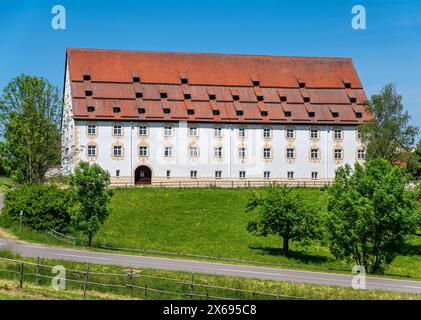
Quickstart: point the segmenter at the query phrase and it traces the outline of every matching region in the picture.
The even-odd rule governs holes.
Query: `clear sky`
[[[352,57],[368,96],[377,93],[385,83],[394,83],[404,98],[404,103],[412,117],[412,123],[421,127],[421,0],[379,0],[275,1],[263,0],[219,1],[201,0],[155,1],[129,0],[125,1],[75,0],[21,0],[11,1],[1,0],[0,5],[0,89],[13,77],[21,72],[45,77],[62,89],[66,47],[201,52],[312,56]],[[367,29],[355,31],[351,26],[352,7],[358,4],[365,5],[367,16]],[[51,26],[51,8],[58,3],[66,8],[66,30],[54,30]]]

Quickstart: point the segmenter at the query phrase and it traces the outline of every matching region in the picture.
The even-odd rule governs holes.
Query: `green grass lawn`
[[[247,260],[278,264],[291,267],[310,269],[327,268],[334,271],[339,270],[350,272],[353,265],[333,259],[328,249],[315,240],[305,251],[291,243],[291,254],[288,258],[282,255],[282,240],[276,236],[262,237],[254,236],[246,231],[247,222],[253,217],[245,212],[245,206],[252,190],[247,189],[187,189],[129,188],[127,189],[115,189],[111,205],[112,213],[95,237],[94,241],[118,247],[150,249]],[[408,246],[405,254],[398,257],[387,270],[388,274],[405,276],[409,275],[421,277],[421,237],[416,237]],[[20,234],[15,223],[9,230],[18,235],[21,239],[52,244],[64,244],[43,233],[37,233],[24,227]],[[326,209],[327,193],[318,189],[295,189],[294,192],[299,192],[307,202],[320,207],[322,211]]]
[[[161,292],[155,292],[151,289],[180,293],[207,294],[211,297],[216,297],[236,299],[277,299],[278,293],[281,300],[283,296],[328,300],[353,299],[420,299],[421,295],[369,290],[359,290],[330,286],[253,279],[202,274],[194,274],[195,287],[191,289],[192,274],[187,272],[157,270],[149,269],[136,269],[132,272],[140,277],[134,278],[132,284],[143,287],[147,284],[149,289],[147,299],[190,299],[190,295],[177,295]],[[88,264],[56,260],[41,259],[40,264],[46,266],[39,268],[37,272],[34,266],[25,265],[24,269],[27,274],[24,278],[23,288],[19,288],[19,265],[13,263],[0,260],[0,299],[83,299],[83,283],[84,275],[76,272],[75,270],[87,270]],[[86,299],[144,299],[144,290],[135,288],[131,294],[127,287],[117,288],[115,285],[127,284],[127,268],[117,266],[89,264],[90,273],[102,273],[98,275],[90,275],[86,295]],[[45,276],[52,276],[50,266],[59,265],[66,267],[66,289],[57,291],[51,288],[51,279]],[[16,256],[9,251],[0,251],[0,257],[12,258],[17,260],[35,263],[35,259]],[[276,296],[269,296],[261,294],[252,295],[254,292],[274,294]],[[242,292],[223,289],[224,288],[243,290]],[[112,288],[102,285],[106,283],[114,285]],[[37,282],[35,273],[42,275]],[[112,276],[123,273],[124,277]],[[203,299],[206,297],[194,297],[194,299]],[[70,282],[71,278],[80,282]],[[14,271],[15,273],[6,272],[5,270]]]
[[[7,191],[7,190],[12,184],[12,182],[10,178],[6,177],[1,177],[0,175],[0,193]]]

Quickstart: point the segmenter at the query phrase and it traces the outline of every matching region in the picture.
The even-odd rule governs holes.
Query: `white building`
[[[224,181],[228,183],[272,181],[282,182],[315,181],[322,183],[330,182],[339,166],[364,160],[364,148],[357,130],[358,125],[371,119],[365,110],[366,96],[350,59],[336,58],[313,58],[235,55],[68,49],[66,63],[63,123],[63,164],[67,171],[72,171],[80,160],[97,163],[110,172],[113,184],[201,182],[206,181]]]

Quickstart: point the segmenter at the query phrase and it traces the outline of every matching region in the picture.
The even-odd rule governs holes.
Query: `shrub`
[[[69,224],[70,220],[68,210],[69,197],[67,190],[62,190],[52,185],[32,184],[34,185],[24,184],[15,189],[8,191],[5,196],[5,200],[3,212],[15,221],[19,221],[20,217],[20,211],[23,210],[23,223],[31,228],[38,230],[44,230],[51,228],[58,230],[62,230]]]

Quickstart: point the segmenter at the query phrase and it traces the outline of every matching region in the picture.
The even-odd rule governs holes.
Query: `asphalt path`
[[[16,252],[25,257],[53,259],[81,262],[86,263],[116,265],[135,268],[145,268],[182,271],[239,277],[315,284],[324,285],[331,285],[345,287],[352,287],[353,274],[340,274],[264,267],[245,265],[240,265],[199,261],[175,259],[168,258],[122,254],[98,252],[86,250],[53,247],[0,238],[0,248],[7,248]],[[412,293],[421,293],[421,282],[417,281],[403,280],[375,277],[367,277],[365,281],[366,283],[366,289],[392,291]]]

